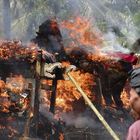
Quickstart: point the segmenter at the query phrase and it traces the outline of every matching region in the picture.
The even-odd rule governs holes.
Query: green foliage
[[[137,28],[140,35],[140,12],[139,12],[135,14],[134,15],[133,19],[135,24],[137,27]]]

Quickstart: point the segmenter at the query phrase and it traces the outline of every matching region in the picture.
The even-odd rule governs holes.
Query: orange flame
[[[64,136],[63,133],[60,133],[59,140],[64,140]]]
[[[25,99],[21,97],[19,100],[17,96],[17,101],[15,102],[14,103],[11,99],[11,97],[13,94],[13,98],[17,93],[19,97],[20,96],[19,94],[23,93],[25,89],[26,86],[26,82],[22,75],[17,76],[16,74],[16,76],[7,78],[6,83],[4,81],[0,80],[0,107],[1,105],[0,111],[2,112],[9,113],[10,111],[10,107],[12,106],[14,107],[18,107],[16,108],[20,110],[18,111],[22,111],[27,109],[29,105],[29,100],[30,99],[26,98]],[[10,95],[11,93],[12,95]],[[19,108],[18,106],[19,104]],[[21,105],[23,106],[20,106]]]
[[[16,75],[16,76],[9,78],[7,78],[6,87],[6,88],[15,93],[20,93],[24,90],[25,86],[25,80],[22,75],[17,76],[19,75]]]
[[[100,45],[102,42],[101,35],[97,30],[93,28],[90,22],[90,21],[87,20],[79,17],[78,16],[75,20],[71,21],[65,21],[61,23],[62,28],[67,29],[69,32],[69,37],[73,40],[71,44],[70,43],[70,47],[79,47],[80,45],[84,45],[90,47],[88,46],[93,47],[97,52],[97,48],[96,47]]]
[[[61,113],[64,112],[68,112],[73,111],[74,107],[73,105],[77,102],[77,104],[79,100],[80,102],[81,96],[79,92],[78,92],[76,88],[72,83],[73,82],[69,81],[67,76],[65,74],[64,76],[66,80],[59,80],[57,85],[57,89],[56,94],[57,92],[56,99],[56,108],[55,117],[56,119],[61,118]],[[92,92],[94,91],[93,87],[94,88],[96,84],[94,81],[95,81],[95,78],[93,74],[86,73],[82,73],[82,72],[78,70],[78,71],[71,72],[71,74],[75,79],[79,85],[80,85],[83,90],[91,100],[93,103],[96,99],[96,93]],[[128,92],[124,90],[121,95],[121,98],[125,107],[128,108],[129,106],[129,101]],[[47,92],[49,93],[46,93],[47,99],[45,99],[45,103],[50,104],[50,99],[51,93]],[[44,79],[43,83],[49,85],[49,84],[51,85],[52,84],[51,81],[45,81]],[[64,61],[62,65],[66,67],[70,64]],[[102,106],[104,106],[106,105],[105,102],[102,102]],[[111,105],[115,107],[115,104]],[[104,57],[103,60],[104,62]],[[96,58],[98,58],[97,56]],[[103,101],[103,99],[101,100]]]
[[[29,43],[26,47],[22,45],[21,41],[0,41],[0,59],[4,60],[8,60],[10,58],[18,59],[21,58],[26,58],[30,57],[32,59],[36,57],[37,56],[37,52],[38,48],[37,45],[36,45],[33,43]]]
[[[130,108],[129,95],[129,91],[127,91],[124,87],[124,89],[121,94],[121,99],[123,103],[125,108],[127,109]]]
[[[75,101],[80,99],[81,97],[80,93],[79,93],[75,87],[71,82],[72,81],[60,81],[58,82],[57,91],[56,106],[57,106],[63,110],[64,112],[71,111],[73,109],[72,104]],[[93,85],[96,83],[94,83],[92,74],[86,73],[81,73],[80,71],[76,71],[71,73],[74,78],[75,76],[78,83],[82,88],[85,92],[89,98],[93,100],[94,98],[94,93],[92,91]]]
[[[68,112],[73,110],[73,103],[76,101],[80,100],[81,96],[80,94],[75,87],[71,82],[72,81],[66,80],[59,80],[57,85],[57,89],[56,94],[57,92],[56,101],[56,116],[55,116],[57,119],[57,114],[60,118],[59,113],[64,112]],[[82,88],[90,99],[91,99],[93,102],[95,98],[95,94],[93,92],[93,85],[95,85],[93,75],[88,73],[81,73],[81,71],[74,71],[76,72],[71,72],[72,76],[77,78],[75,79]],[[44,99],[41,100],[44,100],[48,105],[48,103],[50,99],[50,95],[48,91],[46,94],[48,100]],[[42,81],[43,84],[45,84],[49,85],[49,82]],[[68,63],[64,62],[63,61],[63,66],[69,65]],[[68,77],[65,75],[63,76],[67,79]]]

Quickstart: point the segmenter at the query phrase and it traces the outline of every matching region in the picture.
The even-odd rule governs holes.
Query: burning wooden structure
[[[24,137],[28,137],[30,134],[30,129],[34,129],[34,137],[36,134],[36,137],[38,132],[37,132],[39,121],[39,95],[41,84],[41,79],[49,79],[53,81],[52,96],[50,109],[53,113],[54,109],[54,103],[55,97],[52,97],[55,95],[56,85],[55,80],[52,80],[56,78],[55,77],[59,78],[52,72],[57,68],[55,67],[60,67],[60,63],[56,63],[50,64],[46,64],[47,58],[46,54],[43,54],[43,50],[39,50],[36,46],[32,46],[33,44],[27,47],[28,46],[23,46],[20,41],[2,41],[1,43],[0,54],[0,75],[1,79],[0,84],[0,92],[1,90],[0,97],[1,102],[0,105],[0,114],[3,119],[3,116],[5,121],[9,121],[8,120],[10,116],[13,123],[15,121],[19,121],[19,122],[21,126],[19,127],[24,127],[24,129],[20,132],[20,130],[12,130],[14,131],[10,133],[18,132],[16,133],[22,133]],[[4,136],[0,137],[3,139],[7,139],[11,137],[7,135],[8,136]],[[25,119],[26,120],[20,122],[20,117]],[[13,139],[17,136],[13,134],[12,137]],[[6,129],[4,125],[0,127]],[[25,125],[21,124],[25,121]],[[30,127],[34,124],[33,128]]]
[[[22,131],[16,130],[12,130],[14,131],[11,136],[13,138],[18,137],[19,131],[21,139],[28,137],[35,137],[40,136],[44,139],[45,137],[49,138],[54,137],[52,138],[58,139],[61,137],[67,139],[74,139],[69,137],[68,136],[67,131],[61,129],[66,125],[63,121],[59,120],[61,117],[58,111],[59,110],[66,112],[72,111],[73,109],[72,105],[76,100],[80,103],[84,102],[78,94],[72,85],[69,87],[70,83],[64,81],[62,74],[64,71],[59,69],[61,65],[65,66],[69,65],[68,62],[62,62],[62,64],[58,63],[58,62],[50,64],[46,63],[46,59],[47,57],[45,53],[37,48],[32,48],[20,46],[21,48],[16,47],[17,54],[11,53],[10,54],[9,58],[3,58],[3,47],[1,53],[1,59],[0,63],[1,71],[0,75],[2,80],[1,85],[1,114],[7,122],[12,113],[12,119],[16,120],[24,129]],[[81,78],[78,82],[82,82],[82,79],[84,80],[83,85],[81,84],[86,91],[88,96],[92,101],[96,101],[96,94],[93,93],[94,79],[99,74],[105,69],[102,69],[103,63],[100,56],[100,63],[98,60],[97,56],[92,60],[90,56],[83,55],[82,59],[76,54],[80,52],[77,50],[69,54],[69,62],[76,65],[80,69],[72,76]],[[57,121],[53,120],[47,120],[44,116],[39,113],[39,105],[43,101],[48,106],[50,103],[50,111],[56,115]],[[46,96],[51,96],[47,100],[41,99],[40,100],[41,88],[44,88],[47,92]],[[11,48],[13,44],[17,46],[17,42],[11,42]],[[20,53],[17,52],[22,48],[22,54],[20,58]],[[22,121],[19,121],[20,117],[24,117]],[[91,138],[96,137],[91,135],[90,136],[86,136]],[[84,73],[82,77],[81,68]],[[50,81],[51,85],[48,83],[47,85],[47,81]],[[52,132],[52,129],[55,133],[55,136]],[[72,60],[76,57],[76,61]],[[9,103],[9,105],[5,105],[5,103]],[[7,52],[7,55],[10,50],[10,48]],[[81,132],[82,135],[86,132]],[[65,131],[63,135],[60,134]],[[102,95],[101,91],[98,92]],[[55,110],[55,105],[56,107],[56,113]],[[102,98],[100,96],[98,99]],[[15,137],[13,135],[16,133]],[[118,64],[117,62],[114,64]],[[23,137],[21,137],[22,133]],[[21,75],[23,76],[16,76]],[[48,92],[51,91],[51,93]]]
[[[119,115],[114,115],[111,110],[116,111],[115,107],[122,107],[122,103],[118,93],[116,98],[113,93],[116,88],[112,89],[112,84],[115,85],[115,83],[112,83],[111,78],[118,83],[123,76],[125,81],[127,77],[123,61],[118,61],[107,56],[91,55],[85,52],[85,50],[77,48],[70,51],[63,52],[65,51],[61,43],[62,39],[60,32],[57,29],[57,34],[55,33],[56,25],[53,21],[53,33],[50,29],[49,32],[38,33],[38,35],[33,42],[38,43],[39,46],[43,46],[42,48],[46,49],[46,44],[48,41],[50,45],[47,51],[41,50],[37,45],[31,44],[25,47],[20,41],[1,42],[0,55],[0,74],[1,78],[5,83],[6,87],[0,88],[5,92],[6,90],[6,97],[3,98],[3,94],[1,94],[1,99],[3,103],[7,102],[13,98],[15,99],[20,98],[25,99],[20,101],[14,102],[14,106],[11,110],[11,105],[8,106],[8,111],[6,115],[9,120],[9,114],[15,114],[15,108],[17,103],[19,103],[18,107],[19,109],[16,114],[17,116],[14,115],[15,120],[24,128],[20,131],[15,129],[11,136],[12,138],[21,137],[21,139],[25,139],[28,137],[39,137],[43,139],[65,140],[82,139],[83,135],[89,140],[98,137],[99,133],[96,133],[96,129],[88,129],[85,132],[86,125],[83,129],[79,128],[76,128],[74,124],[69,123],[67,118],[65,115],[71,112],[77,115],[79,113],[84,112],[87,110],[86,103],[79,94],[77,90],[70,81],[64,81],[65,74],[64,73],[65,67],[69,66],[70,64],[74,64],[78,69],[77,71],[71,73],[73,77],[75,77],[79,84],[86,93],[88,97],[97,107],[101,111],[105,118],[109,121],[112,116],[121,124],[124,119],[122,116],[128,114],[122,111]],[[19,75],[20,73],[25,79],[24,85],[28,84],[21,90],[16,95],[12,89],[7,89],[8,82],[8,78],[16,77],[13,75]],[[96,45],[96,41],[90,39],[86,37],[86,44],[90,45],[89,41]],[[17,84],[13,83],[12,86],[18,87],[18,84],[22,82],[20,80]],[[43,31],[42,28],[46,28],[46,25],[40,26],[40,30]],[[22,122],[19,118],[17,114],[21,115],[23,118]],[[52,55],[53,54],[57,59],[55,62]],[[105,104],[102,99],[103,95],[106,102]],[[98,121],[98,119],[93,114],[93,118]],[[109,139],[109,136],[105,133],[106,139]],[[90,32],[87,31],[85,35],[90,35]],[[24,110],[23,109],[23,105],[28,105]],[[87,111],[85,117],[86,118],[90,111]],[[85,25],[80,22],[81,28]],[[105,138],[105,136],[101,136],[100,139]],[[112,99],[113,95],[115,102],[115,104]],[[9,94],[9,90],[14,93]],[[71,126],[72,124],[73,131],[69,126]],[[113,77],[113,73],[115,73],[115,78]],[[78,132],[74,134],[73,130]],[[59,47],[55,49],[55,45]],[[97,124],[94,121],[93,125]],[[120,75],[118,79],[118,72]],[[2,126],[3,131],[4,130],[4,126]],[[105,105],[108,106],[107,110]],[[57,35],[57,38],[53,37]],[[18,97],[12,97],[17,95]],[[3,113],[3,107],[1,111]],[[99,123],[100,128],[102,127]],[[97,37],[98,42],[100,42]],[[53,50],[51,50],[52,46]],[[102,131],[104,132],[104,128]],[[14,136],[12,135],[17,134]],[[63,73],[64,77],[62,75]]]

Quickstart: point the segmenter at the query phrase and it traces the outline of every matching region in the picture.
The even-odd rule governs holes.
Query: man
[[[131,88],[130,95],[130,104],[132,108],[133,115],[136,120],[130,127],[128,133],[127,140],[140,140],[140,68],[137,68],[133,70],[131,74],[130,81]]]

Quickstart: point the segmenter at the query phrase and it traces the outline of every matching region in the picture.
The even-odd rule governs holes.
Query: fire
[[[6,88],[15,93],[19,93],[23,92],[23,91],[25,87],[25,80],[22,75],[16,75],[13,77],[7,78],[6,87]]]
[[[75,101],[80,99],[81,97],[80,93],[79,93],[75,87],[71,82],[71,81],[68,80],[64,81],[60,80],[58,83],[57,88],[57,93],[56,104],[57,108],[61,109],[64,113],[65,112],[73,110],[73,106],[72,106]],[[72,72],[71,73],[74,78],[75,76],[78,83],[86,93],[89,98],[93,100],[94,100],[95,94],[93,92],[93,87],[95,84],[93,79],[94,79],[93,75],[88,73],[82,73],[79,69],[78,71]],[[68,78],[65,74],[65,78],[67,79]],[[66,64],[67,63],[63,64],[66,65]]]
[[[74,110],[74,104],[82,99],[80,94],[77,90],[76,88],[68,78],[66,74],[65,76],[64,74],[65,80],[59,80],[57,85],[56,98],[56,108],[55,117],[56,119],[61,118],[61,113],[64,112],[69,112]],[[79,85],[80,85],[83,90],[91,100],[93,103],[96,99],[96,96],[94,92],[94,88],[96,84],[95,82],[95,78],[93,74],[87,73],[83,73],[79,70],[77,71],[75,71],[71,72],[71,74],[75,79]],[[121,98],[125,107],[128,108],[129,106],[129,102],[128,91],[124,90],[121,95]],[[46,98],[42,99],[44,103],[46,103],[48,106],[48,108],[50,104],[50,100],[51,92],[50,94],[47,90],[47,94],[44,90],[44,97],[47,96]],[[107,60],[106,58],[102,57],[104,58],[96,57],[95,55],[95,60],[102,62],[106,61]],[[50,85],[52,84],[51,81],[47,80],[43,80],[42,83],[45,84]],[[62,63],[63,67],[65,67],[69,66],[69,63],[65,62]],[[102,106],[104,106],[106,105],[103,99],[101,99],[102,102]],[[110,61],[110,59],[108,59],[109,60],[105,63],[109,63]],[[113,61],[112,60],[111,65],[113,65]],[[114,103],[112,106],[116,107]],[[114,62],[114,66],[116,66],[115,64]],[[98,59],[100,58],[101,60]]]
[[[78,17],[75,20],[67,21],[62,22],[61,25],[62,28],[67,30],[69,31],[68,36],[70,37],[70,41],[72,39],[71,43],[68,45],[71,47],[78,47],[82,45],[83,46],[87,46],[93,48],[97,51],[98,50],[97,47],[98,46],[102,43],[102,38],[101,40],[102,35],[95,29],[94,28],[93,26],[92,28],[91,22],[85,19]]]
[[[21,41],[14,40],[16,41],[0,41],[0,59],[5,60],[9,60],[9,58],[13,58],[18,60],[19,59],[21,58],[22,59],[28,58],[32,59],[36,57],[37,56],[37,52],[38,48],[37,45],[33,44],[35,43],[30,43],[26,46],[23,46]]]
[[[124,89],[123,92],[121,94],[121,99],[123,103],[125,108],[129,108],[130,106],[129,100],[129,96],[128,91],[127,93]]]
[[[109,61],[110,62],[114,59],[111,59],[111,57],[97,54],[88,54],[88,59],[95,61],[101,62],[105,62],[104,63]]]
[[[56,98],[56,116],[54,117],[59,118],[62,112],[68,112],[73,110],[73,104],[81,99],[81,95],[80,94],[72,83],[73,82],[69,81],[67,75],[64,75],[65,79],[66,80],[59,80],[57,85]],[[78,83],[86,93],[89,98],[93,101],[95,100],[95,95],[93,91],[93,87],[95,84],[94,80],[94,76],[91,74],[87,73],[83,73],[79,70],[77,71],[71,72],[71,75],[76,78],[76,80]],[[41,99],[40,97],[41,103],[45,103],[49,108],[50,102],[50,98],[51,94],[48,90],[47,93],[43,90],[42,89],[41,95]],[[44,84],[48,85],[48,86],[52,84],[52,81],[46,80],[42,80],[42,84]],[[69,63],[65,62],[62,63],[63,67],[65,67],[69,65]]]
[[[1,80],[0,81],[0,89],[5,88],[5,82]]]
[[[29,99],[25,97],[23,96],[25,95],[22,95],[25,90],[26,86],[26,82],[22,75],[15,75],[17,76],[9,77],[7,78],[6,82],[5,82],[1,80],[0,81],[0,111],[3,112],[8,113],[14,109],[15,108],[15,112],[17,112],[16,110],[21,111],[26,110],[28,107],[29,103]],[[13,108],[12,110],[10,109]]]
[[[9,100],[8,99],[9,97],[7,93],[5,91],[4,93],[0,93],[0,101],[1,111],[4,112],[9,113],[8,107],[9,108],[11,104]]]
[[[64,140],[64,134],[62,133],[60,133],[59,140]]]

